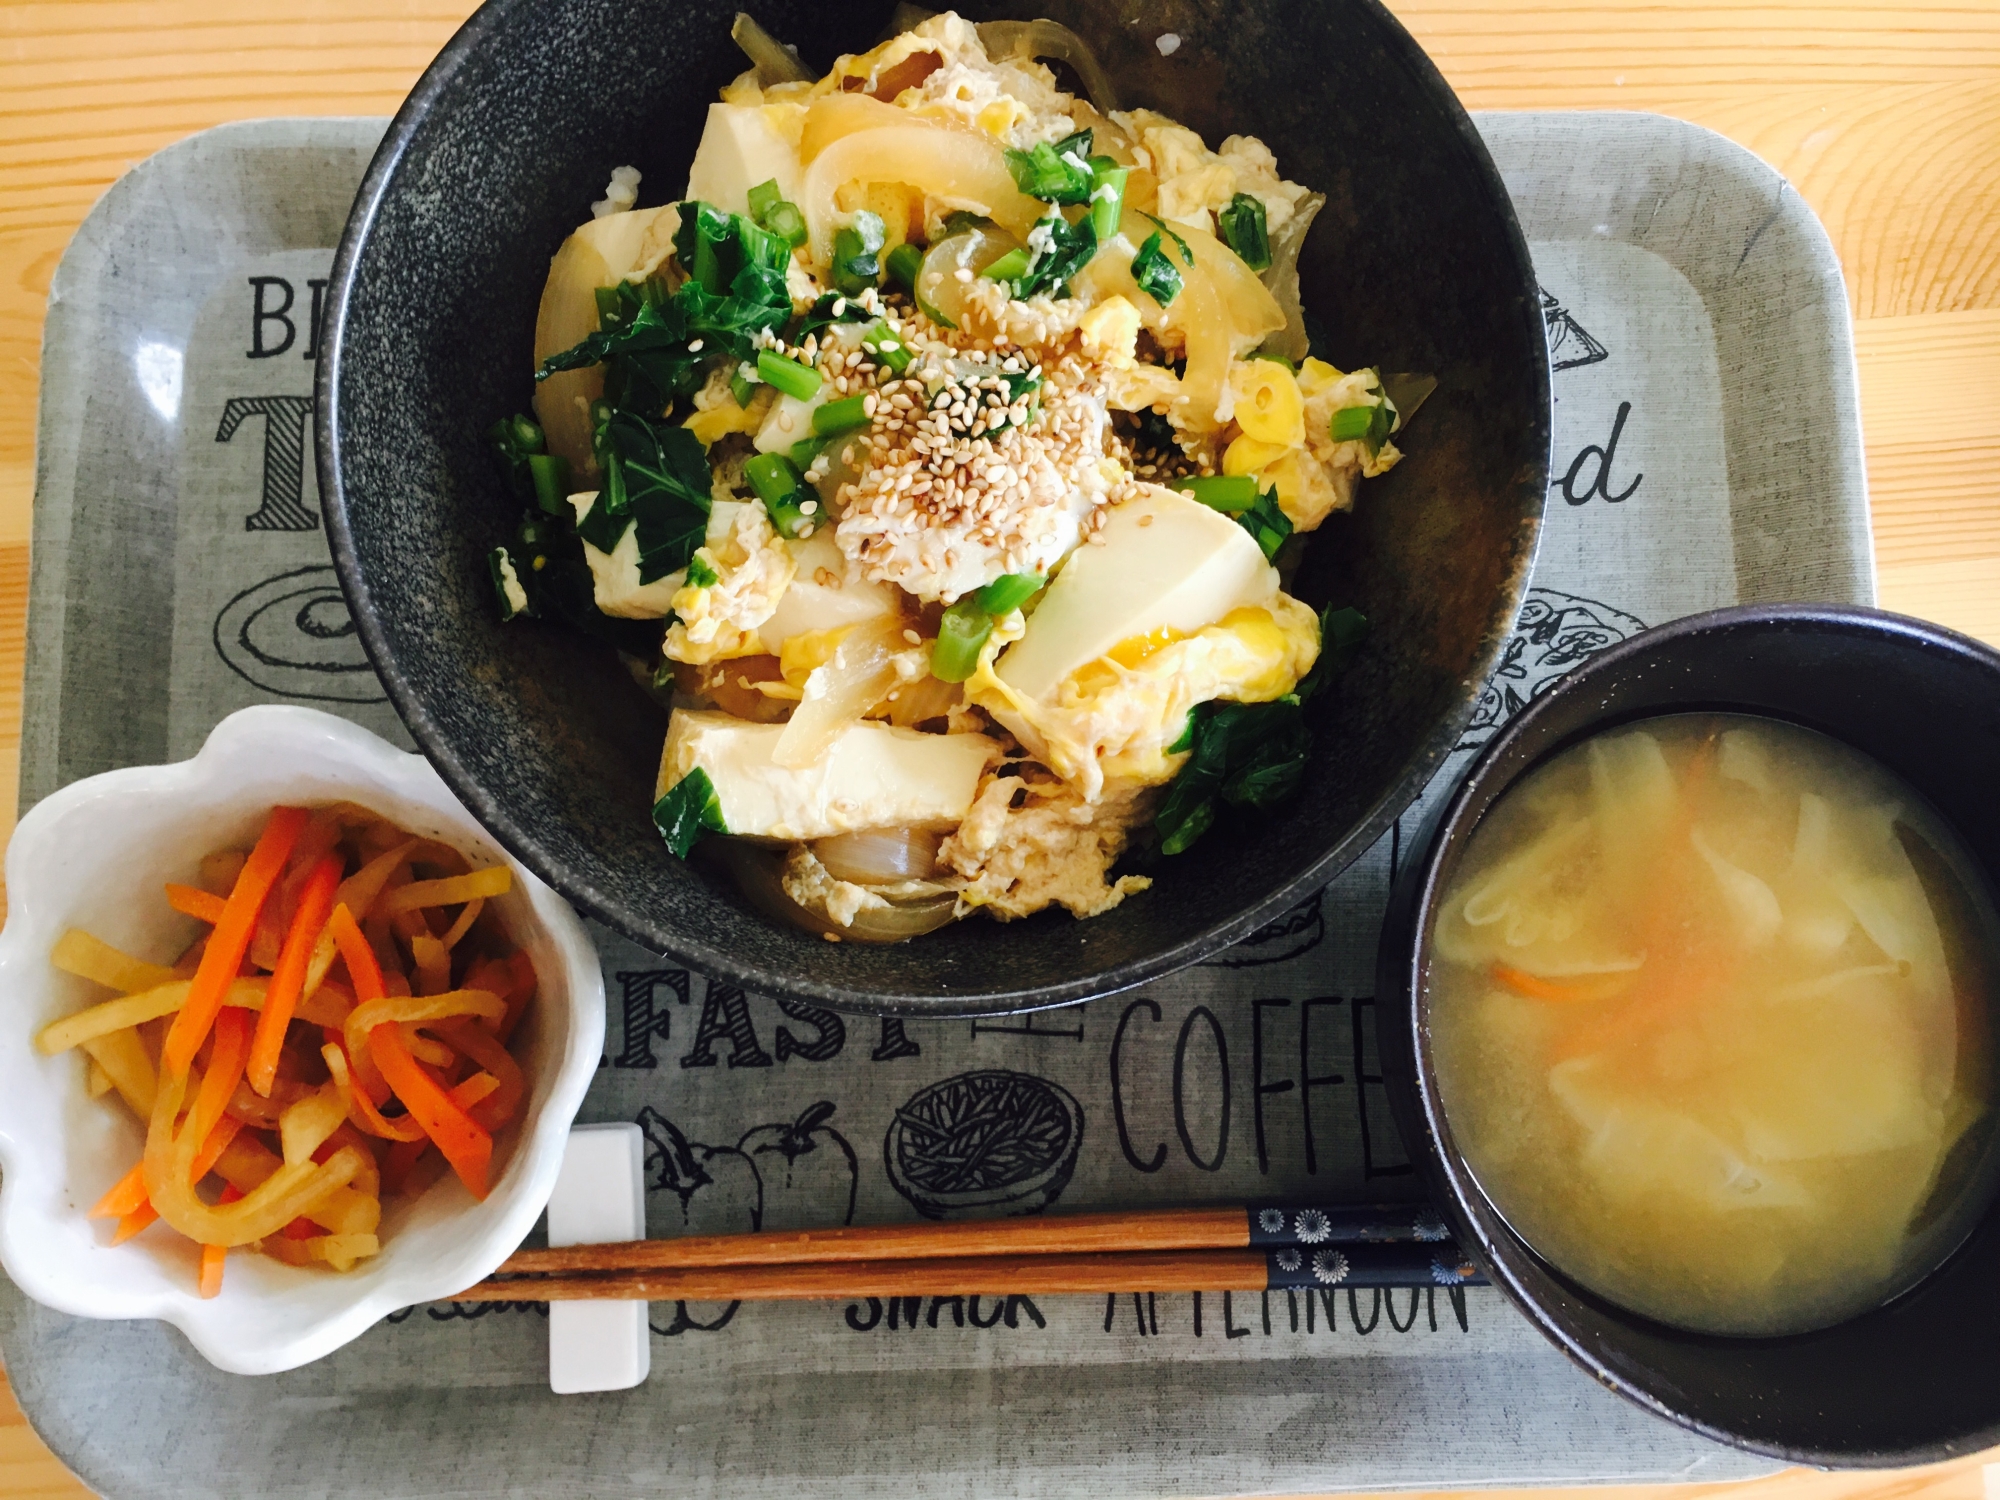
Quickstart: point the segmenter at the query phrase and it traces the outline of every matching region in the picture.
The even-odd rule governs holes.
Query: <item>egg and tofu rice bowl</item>
[[[526,516],[490,563],[503,617],[536,616],[608,639],[671,712],[652,816],[674,854],[713,853],[764,911],[835,939],[897,942],[977,911],[1010,920],[1056,905],[1095,917],[1151,884],[1113,869],[1137,840],[1177,855],[1228,807],[1271,808],[1297,788],[1308,744],[1300,706],[1365,625],[1352,610],[1313,611],[1280,585],[1308,533],[1400,458],[1393,439],[1424,385],[1314,358],[1299,297],[1296,256],[1322,197],[1284,178],[1263,142],[1236,134],[1214,148],[1160,112],[1116,109],[1082,41],[1050,22],[975,24],[938,13],[816,78],[744,17],[735,34],[754,64],[711,105],[686,192],[671,205],[637,208],[639,174],[625,167],[553,260],[537,319],[535,411],[498,424],[493,437]],[[1044,56],[1067,57],[1092,95],[1066,93]]]

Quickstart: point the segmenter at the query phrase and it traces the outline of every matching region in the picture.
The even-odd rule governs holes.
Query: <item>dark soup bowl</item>
[[[1693,617],[1634,636],[1577,668],[1505,726],[1432,820],[1399,878],[1381,943],[1378,991],[1386,1069],[1401,1130],[1423,1161],[1436,1202],[1490,1277],[1546,1335],[1600,1382],[1666,1418],[1736,1446],[1812,1465],[1907,1465],[1983,1449],[2000,1439],[2000,1215],[1993,1203],[1953,1253],[1912,1288],[1862,1313],[1813,1332],[1763,1338],[1709,1336],[1661,1325],[1593,1294],[1536,1254],[1483,1191],[1441,1098],[1429,989],[1431,937],[1441,902],[1481,820],[1509,788],[1561,750],[1607,728],[1668,714],[1735,711],[1798,724],[1861,750],[1904,779],[1950,827],[1991,891],[2000,875],[2000,803],[1991,786],[2000,758],[2000,652],[1920,621],[1851,606],[1742,606]],[[1993,955],[1985,954],[1983,976],[1953,969],[1954,987],[1992,1000]]]
[[[1337,688],[1311,700],[1312,756],[1298,800],[1264,823],[1221,821],[1193,857],[1158,861],[1154,889],[1089,922],[1054,911],[1009,925],[971,919],[897,947],[831,943],[766,921],[719,875],[670,855],[648,819],[667,718],[609,647],[543,621],[500,622],[486,558],[520,519],[488,452],[488,429],[529,402],[536,309],[552,255],[622,163],[642,169],[642,207],[680,198],[708,103],[747,64],[730,39],[735,3],[630,4],[630,0],[489,0],[444,50],[396,117],[360,191],[333,270],[318,388],[319,474],[335,562],[365,646],[416,741],[495,838],[580,907],[645,947],[763,993],[882,1013],[983,1013],[1073,1002],[1151,980],[1244,937],[1344,869],[1405,809],[1451,749],[1518,611],[1543,509],[1550,432],[1548,358],[1532,268],[1506,192],[1466,113],[1418,47],[1375,0],[1124,8],[1094,0],[974,9],[973,20],[1049,15],[1090,40],[1126,106],[1159,106],[1216,142],[1232,131],[1262,136],[1287,174],[1330,197],[1303,254],[1303,290],[1332,362],[1436,375],[1438,386],[1410,427],[1405,462],[1314,536],[1293,589],[1309,603],[1357,606],[1373,628]],[[832,6],[773,0],[755,18],[818,72],[883,35],[890,1]]]

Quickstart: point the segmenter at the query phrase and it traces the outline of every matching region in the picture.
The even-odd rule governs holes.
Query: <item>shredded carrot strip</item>
[[[219,923],[226,909],[227,899],[200,888],[168,881],[164,886],[168,903],[174,910],[212,925]]]
[[[261,1095],[269,1096],[286,1032],[302,990],[311,954],[329,917],[343,866],[339,856],[329,855],[321,859],[308,876],[270,984],[256,1030],[247,1067],[248,1082]]]
[[[532,960],[525,951],[516,949],[506,956],[505,963],[513,978],[513,985],[504,997],[508,1008],[498,1033],[503,1046],[510,1041],[536,991],[537,977]]]
[[[222,915],[211,934],[187,998],[168,1035],[162,1058],[165,1070],[184,1076],[222,1009],[224,998],[244,959],[260,912],[310,814],[303,808],[275,807],[236,883]]]
[[[368,1045],[376,1063],[398,1097],[446,1158],[475,1199],[483,1201],[487,1194],[493,1137],[475,1122],[420,1067],[404,1045],[399,1029],[393,1023],[376,1026],[369,1034]]]
[[[400,1192],[411,1171],[426,1151],[430,1150],[431,1144],[427,1136],[414,1141],[397,1142],[390,1147],[382,1172],[382,1185],[388,1192]]]
[[[87,1218],[121,1218],[131,1213],[147,1201],[143,1177],[143,1161],[115,1183],[88,1212]]]
[[[221,1155],[235,1139],[243,1123],[226,1114],[216,1125],[193,1162],[193,1181],[198,1183],[212,1171]],[[111,1241],[118,1245],[157,1221],[158,1216],[145,1192],[142,1175],[140,1202],[122,1216]]]
[[[200,1270],[198,1288],[200,1297],[210,1299],[219,1295],[222,1287],[227,1248],[219,1245],[203,1245],[201,1249]],[[244,1195],[232,1186],[226,1186],[220,1196],[219,1201],[224,1204],[240,1201]]]
[[[1632,983],[1632,975],[1623,973],[1591,976],[1569,982],[1548,979],[1511,966],[1496,962],[1490,970],[1495,981],[1525,997],[1553,1002],[1585,1002],[1606,999],[1624,991]]]

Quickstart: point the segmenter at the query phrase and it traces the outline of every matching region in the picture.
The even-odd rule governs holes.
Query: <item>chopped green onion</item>
[[[803,508],[809,504],[817,511],[818,501],[804,485],[799,469],[786,454],[756,454],[744,462],[745,477],[764,505],[775,529],[784,537],[794,539],[810,534],[815,524],[814,514]]]
[[[615,286],[595,288],[594,296],[599,315],[600,329],[622,321],[620,289]]]
[[[1004,616],[1023,605],[1044,587],[1047,579],[1037,574],[1007,574],[981,589],[976,597],[979,607],[992,617]]]
[[[1234,195],[1229,205],[1218,213],[1218,221],[1224,241],[1251,270],[1260,272],[1270,267],[1271,253],[1267,229],[1266,211],[1261,200],[1251,195],[1239,192]]]
[[[1360,441],[1366,445],[1371,454],[1376,453],[1392,431],[1394,417],[1386,401],[1378,394],[1377,399],[1370,405],[1341,408],[1332,414],[1330,431],[1333,441]]]
[[[810,400],[818,393],[823,379],[817,369],[786,357],[771,348],[759,352],[756,364],[759,376],[782,393],[802,401]]]
[[[803,474],[832,439],[808,437],[792,444],[788,452],[793,465]]]
[[[1131,273],[1138,287],[1163,308],[1170,304],[1182,290],[1183,279],[1163,251],[1160,233],[1156,231],[1147,237],[1131,264]]]
[[[1194,745],[1199,716],[1194,708],[1190,708],[1185,717],[1181,733],[1172,744],[1167,747],[1167,754],[1178,754],[1192,749]]]
[[[523,413],[499,422],[492,432],[493,439],[514,454],[529,455],[543,452],[545,448],[545,436],[539,425],[530,417]]]
[[[750,189],[748,196],[749,216],[755,224],[789,244],[794,249],[805,243],[808,236],[803,215],[796,205],[784,199],[779,185],[774,178]]]
[[[1118,232],[1129,170],[1108,157],[1096,156],[1089,159],[1092,175],[1089,195],[1090,215],[1099,242],[1107,241]]]
[[[688,586],[699,588],[711,587],[718,582],[719,575],[702,559],[698,556],[691,559],[686,570],[686,582]]]
[[[855,395],[825,404],[812,411],[811,430],[815,437],[830,438],[868,426],[871,419],[865,408],[867,395]]]
[[[864,351],[893,373],[901,375],[913,360],[914,356],[906,343],[896,334],[892,332],[885,321],[878,319],[863,331],[861,343]]]
[[[977,595],[959,601],[945,610],[939,623],[939,633],[933,648],[931,667],[932,675],[942,682],[955,683],[967,680],[976,668],[980,652],[994,628],[992,615],[981,606]]]
[[[776,179],[772,178],[750,188],[747,194],[747,204],[749,215],[753,220],[761,225],[770,209],[784,200],[781,188]]]
[[[923,253],[917,246],[904,242],[889,252],[884,262],[888,275],[907,290],[914,291],[917,273],[922,263]]]
[[[561,515],[570,512],[567,500],[569,473],[569,462],[561,456],[542,453],[531,453],[526,460],[537,503],[543,512],[553,515]]]
[[[652,813],[653,822],[672,853],[684,859],[704,834],[711,832],[724,834],[728,832],[717,793],[710,778],[702,768],[694,767],[655,803]]]
[[[730,385],[731,392],[739,407],[747,410],[754,399],[757,381],[744,373],[744,368],[740,364],[736,371],[732,373]]]
[[[1257,480],[1251,475],[1228,476],[1187,476],[1169,481],[1169,487],[1185,492],[1190,497],[1212,508],[1232,515],[1247,510],[1258,502],[1259,495]]]
[[[983,278],[999,281],[1015,281],[1026,273],[1030,263],[1030,254],[1025,248],[1017,247],[1002,255],[985,267],[980,273]]]
[[[880,215],[864,210],[856,213],[850,225],[839,230],[834,238],[832,274],[836,289],[844,295],[853,296],[878,283],[880,274],[880,255],[887,233]]]

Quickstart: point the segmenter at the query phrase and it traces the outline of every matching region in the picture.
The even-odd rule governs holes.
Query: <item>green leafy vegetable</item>
[[[1091,182],[1089,195],[1090,215],[1095,233],[1100,242],[1107,241],[1118,232],[1122,212],[1123,200],[1130,169],[1120,165],[1110,157],[1094,156],[1089,159]]]
[[[605,480],[597,498],[576,529],[583,540],[607,555],[614,550],[628,528],[636,528],[641,584],[649,583],[685,567],[705,536],[711,501],[709,464],[699,441],[683,427],[652,423],[632,412],[611,412],[596,432],[596,445]]]
[[[845,295],[853,296],[878,283],[881,270],[879,256],[885,242],[886,228],[879,215],[864,210],[856,213],[851,224],[836,232],[833,248],[832,276],[836,290]]]
[[[1143,214],[1147,219],[1155,225],[1156,230],[1169,238],[1178,249],[1184,266],[1193,268],[1193,256],[1187,241],[1163,220],[1153,214]]]
[[[810,535],[816,524],[816,514],[819,508],[816,496],[804,483],[799,467],[785,454],[757,454],[744,462],[745,477],[764,505],[775,529],[788,540]]]
[[[810,310],[802,315],[786,337],[788,343],[799,347],[808,335],[835,324],[861,322],[871,316],[859,303],[837,293],[824,293],[815,302]]]
[[[1211,701],[1192,708],[1182,734],[1170,750],[1190,752],[1154,818],[1163,853],[1176,854],[1190,847],[1214,823],[1217,801],[1266,811],[1293,796],[1302,780],[1311,740],[1303,718],[1303,704],[1329,679],[1345,669],[1366,632],[1367,622],[1356,610],[1329,608],[1321,614],[1321,654],[1313,669],[1289,696],[1269,703],[1245,704]]]
[[[739,407],[747,410],[755,396],[756,386],[759,382],[744,373],[744,368],[740,365],[731,375],[730,384],[731,393]]]
[[[1252,505],[1236,513],[1234,517],[1259,545],[1268,561],[1273,560],[1284,543],[1293,534],[1293,523],[1279,505],[1275,489],[1261,492]]]
[[[605,398],[615,408],[657,418],[674,399],[700,388],[706,362],[721,354],[743,361],[754,358],[756,334],[784,326],[792,312],[783,269],[791,257],[790,244],[741,215],[725,214],[705,203],[679,204],[682,219],[676,235],[676,254],[691,278],[672,293],[658,277],[639,283],[624,281],[598,291],[600,329],[574,347],[547,358],[536,378],[601,363],[606,366]]]
[[[1089,262],[1097,249],[1097,238],[1090,218],[1085,216],[1072,225],[1058,212],[1053,211],[1037,223],[1028,238],[1034,253],[1023,273],[1015,282],[1014,297],[1024,300],[1042,292],[1062,296],[1069,280]]]
[[[1272,259],[1267,229],[1266,209],[1260,199],[1241,192],[1234,195],[1229,205],[1218,213],[1218,224],[1225,242],[1251,270],[1260,272],[1269,268]]]
[[[802,401],[811,400],[822,387],[822,376],[816,368],[789,358],[771,349],[763,349],[757,356],[756,367],[759,377],[782,393]]]
[[[920,247],[904,242],[889,252],[884,262],[886,270],[891,279],[908,291],[914,291],[917,275],[922,263],[923,253]]]
[[[1131,273],[1138,287],[1163,308],[1169,305],[1183,288],[1183,279],[1179,271],[1175,269],[1162,249],[1161,233],[1156,231],[1146,238],[1131,263]]]
[[[724,821],[720,801],[712,782],[704,770],[696,766],[679,780],[655,803],[652,813],[653,822],[672,853],[684,859],[706,833],[726,834],[728,830]]]
[[[700,588],[713,587],[718,581],[718,575],[701,557],[692,557],[687,566],[686,581],[689,586]]]
[[[1025,152],[1009,148],[1005,153],[1006,163],[1021,193],[1052,203],[1077,204],[1088,202],[1093,183],[1092,169],[1089,160],[1093,133],[1086,129],[1054,143],[1042,142]]]
[[[986,216],[970,210],[954,210],[946,216],[943,222],[940,239],[951,237],[972,228],[989,228],[994,226],[994,221]]]

